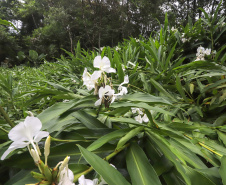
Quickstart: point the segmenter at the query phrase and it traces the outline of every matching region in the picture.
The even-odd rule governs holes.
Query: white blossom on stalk
[[[128,93],[127,87],[123,87],[122,85],[130,83],[129,82],[129,78],[127,74],[125,77],[124,75],[124,82],[123,82],[119,85],[118,90],[120,91],[118,95],[123,95]]]
[[[74,175],[72,171],[67,167],[65,167],[60,173],[59,180],[59,184],[57,185],[75,185],[75,183],[73,183],[74,177]]]
[[[172,27],[171,30],[171,31],[175,32],[178,31],[176,28]]]
[[[9,139],[13,141],[13,142],[9,147],[4,153],[1,158],[1,160],[4,160],[7,155],[12,151],[19,148],[23,148],[30,145],[28,144],[31,144],[32,145],[34,149],[38,156],[38,151],[36,144],[43,138],[48,136],[49,134],[49,132],[44,131],[40,131],[42,126],[42,124],[40,120],[38,118],[34,117],[27,116],[24,122],[21,122],[13,128],[10,131],[8,135]]]
[[[89,91],[93,89],[94,87],[95,89],[95,84],[97,80],[97,79],[92,78],[93,75],[91,75],[87,72],[87,68],[85,68],[83,74],[83,85],[85,85]]]
[[[143,115],[143,112],[141,108],[131,108],[133,114],[134,112],[134,114],[137,113],[141,115]]]
[[[143,115],[142,119],[144,122],[149,122],[149,120],[146,114],[144,114],[144,117]]]
[[[211,49],[209,48],[208,48],[205,50],[205,54],[208,55],[212,54],[211,53]]]
[[[73,183],[74,178],[74,174],[73,173],[68,167],[68,163],[70,159],[70,156],[68,156],[64,159],[65,160],[61,162],[61,166],[59,168],[59,181],[58,185],[75,185],[75,183]]]
[[[137,122],[142,123],[143,121],[143,120],[140,114],[139,115],[135,117],[135,119]]]
[[[201,46],[197,48],[197,54],[201,54],[205,55],[205,48]]]
[[[91,180],[89,179],[85,179],[84,175],[81,176],[81,178],[80,176],[78,180],[79,184],[77,185],[98,185],[98,179]]]
[[[196,55],[197,57],[195,61],[204,60],[205,60],[205,57],[204,59],[205,55],[210,55],[211,53],[211,49],[207,48],[206,50],[204,47],[201,46],[197,48],[197,52]]]
[[[95,75],[93,77],[94,79],[98,79],[101,75],[102,72],[112,73],[116,73],[116,70],[113,68],[111,68],[110,63],[110,62],[109,58],[105,56],[102,59],[101,56],[97,56],[94,59],[94,61],[93,65],[95,68],[99,68],[100,69],[99,72],[95,72]]]
[[[114,97],[114,93],[115,91],[108,85],[104,86],[106,87],[101,87],[99,90],[98,95],[99,93],[99,101],[98,99],[95,103],[95,106],[97,106],[101,105],[102,99],[103,101],[104,96],[109,96],[110,99],[111,97],[111,103],[113,103],[115,99]]]

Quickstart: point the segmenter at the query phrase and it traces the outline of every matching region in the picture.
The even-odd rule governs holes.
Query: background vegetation
[[[218,0],[206,0],[200,1],[194,0],[178,1],[154,0],[150,1],[142,0],[71,0],[64,1],[60,0],[51,1],[41,0],[25,0],[21,1],[15,0],[2,0],[0,3],[0,18],[12,22],[18,28],[19,32],[13,30],[11,27],[0,26],[0,61],[12,66],[29,62],[32,66],[34,62],[29,54],[29,50],[35,50],[39,56],[43,54],[41,58],[45,56],[48,61],[53,61],[53,57],[58,58],[61,54],[65,54],[61,47],[73,53],[73,49],[79,40],[82,48],[92,50],[106,46],[114,47],[120,42],[131,37],[138,38],[140,34],[147,39],[154,31],[159,32],[160,27],[164,20],[165,12],[168,12],[169,25],[178,27],[181,25],[185,26],[188,22],[190,15],[193,24],[203,16],[202,12],[198,7],[205,9],[209,13],[212,15],[220,1]],[[218,18],[225,16],[225,11],[226,3],[223,2],[218,14]]]

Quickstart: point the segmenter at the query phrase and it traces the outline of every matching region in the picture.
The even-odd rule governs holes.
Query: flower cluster
[[[4,160],[9,153],[16,149],[21,148],[27,147],[31,154],[33,158],[37,159],[38,158],[39,160],[40,153],[38,145],[38,142],[43,138],[48,136],[49,134],[49,132],[44,131],[40,131],[42,126],[42,125],[41,121],[38,119],[39,118],[27,116],[24,122],[21,122],[13,128],[10,131],[8,135],[9,139],[13,141],[13,142],[9,147],[3,154],[1,158],[1,160]],[[32,147],[34,148],[30,148],[30,144]]]
[[[135,116],[135,120],[139,122],[139,123],[146,122],[146,123],[150,121],[149,120],[146,114],[144,114],[142,109],[140,108],[130,108],[132,109],[132,113],[136,114],[136,113],[139,115]]]
[[[185,38],[185,33],[182,33],[181,40],[183,43],[184,43],[190,40],[190,38]]]
[[[102,59],[101,56],[96,56],[93,64],[95,68],[99,68],[99,70],[98,71],[94,71],[93,74],[88,73],[87,68],[84,69],[83,76],[83,83],[87,88],[89,90],[95,89],[95,95],[98,92],[99,99],[95,102],[95,106],[100,106],[103,102],[107,108],[109,104],[114,102],[117,97],[128,93],[127,88],[122,85],[127,84],[129,84],[129,79],[127,74],[124,78],[124,82],[119,85],[118,90],[118,94],[115,94],[115,90],[112,88],[112,84],[110,79],[108,78],[107,77],[106,73],[116,73],[115,69],[110,67],[110,60],[105,55]]]
[[[58,163],[56,167],[52,169],[48,167],[47,163],[47,159],[50,153],[50,139],[49,132],[44,131],[40,131],[42,126],[41,121],[37,118],[33,116],[26,117],[24,122],[21,122],[13,128],[11,130],[8,135],[9,139],[13,141],[13,143],[9,147],[4,153],[1,158],[3,161],[9,153],[16,149],[21,148],[27,147],[29,151],[31,156],[38,167],[41,173],[33,172],[31,173],[33,177],[39,180],[41,184],[48,184],[69,185],[76,185],[73,183],[74,177],[73,173],[68,167],[68,162],[70,158],[68,156],[62,161]],[[47,137],[44,149],[45,165],[40,158],[41,154],[38,143],[43,137]]]
[[[172,27],[171,30],[173,32],[177,32],[178,31],[177,28]]]
[[[121,48],[117,46],[115,48],[116,52],[117,51],[121,50]]]
[[[197,57],[195,61],[204,60],[206,60],[204,58],[207,54],[207,56],[211,54],[211,49],[207,48],[206,50],[204,47],[200,46],[200,48],[199,46],[197,50],[196,57]]]

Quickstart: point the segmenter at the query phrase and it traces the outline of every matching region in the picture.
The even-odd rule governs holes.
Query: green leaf
[[[165,114],[171,115],[173,116],[175,115],[171,112],[170,112],[158,107],[149,106],[148,104],[144,103],[138,103],[122,102],[119,102],[111,104],[110,108],[111,107],[113,108],[128,107],[135,107],[142,108],[150,110],[155,110],[153,111],[159,112]]]
[[[169,64],[174,52],[175,48],[177,44],[176,42],[175,44],[171,50],[166,60],[165,65],[165,69],[166,71],[169,67]]]
[[[92,143],[87,149],[87,150],[91,151],[95,150],[103,145],[108,142],[112,140],[114,140],[120,138],[125,135],[129,130],[130,132],[130,129],[120,129],[122,130],[117,130],[110,133],[101,137]]]
[[[183,98],[185,102],[188,102],[187,98],[181,84],[180,78],[178,75],[176,78],[176,84],[177,90],[178,90],[180,94]]]
[[[37,60],[38,58],[38,53],[37,52],[33,50],[29,50],[29,57],[33,60]]]
[[[177,101],[174,97],[163,88],[158,82],[151,78],[150,81],[155,87],[155,88],[166,96],[170,98],[172,101]]]
[[[130,184],[117,170],[104,160],[102,159],[98,156],[89,151],[84,148],[80,146],[79,147],[79,148],[82,154],[85,159],[94,169],[97,173],[101,175],[106,182],[111,185],[130,185]]]
[[[0,17],[0,24],[7,26],[11,26],[16,30],[17,30],[18,33],[19,31],[12,23],[5,20],[2,20]]]
[[[88,128],[92,129],[93,128],[106,128],[107,126],[105,125],[96,118],[92,116],[86,112],[81,110],[74,112],[73,115],[75,117],[79,120],[80,120],[82,124],[83,124]]]
[[[224,114],[220,116],[214,121],[213,126],[220,126],[224,125],[224,124],[226,120],[226,114]]]
[[[141,127],[138,127],[128,132],[125,136],[120,139],[117,145],[117,146],[116,150],[120,148],[129,140],[134,137],[145,128],[143,126],[139,126]]]
[[[202,173],[191,168],[187,166],[184,168],[186,169],[186,173],[191,180],[192,185],[199,185],[203,184],[208,185],[218,185],[213,182],[207,177]]]
[[[22,170],[15,175],[7,182],[6,181],[5,185],[19,185],[32,184],[37,183],[37,180],[33,178],[31,174],[30,175],[30,170]]]
[[[161,183],[154,169],[150,163],[147,157],[142,149],[137,144],[133,143],[129,148],[128,152],[127,150],[126,158],[127,168],[129,172],[132,182],[133,185],[151,185],[149,184],[156,185],[161,185]]]
[[[221,141],[222,139],[222,141],[226,147],[226,134],[222,132],[218,131],[217,132],[218,136]]]
[[[221,159],[221,165],[219,171],[220,174],[224,185],[226,184],[226,174],[225,176],[226,172],[226,156],[224,155]]]
[[[183,160],[175,149],[175,148],[172,147],[169,142],[167,142],[165,138],[164,138],[158,134],[154,133],[153,130],[148,129],[148,130],[147,134],[149,138],[155,142],[157,146],[161,149],[162,152],[165,156],[167,158],[173,163],[177,170],[181,175],[187,184],[187,185],[191,185],[191,182],[189,178],[185,172],[185,170],[182,164],[186,164],[184,160]]]
[[[43,111],[42,113],[37,116],[41,121],[43,125],[43,126],[47,124],[48,124],[48,123],[51,119],[55,118],[60,115],[62,114],[72,107],[77,103],[72,101],[67,103],[61,102],[62,103],[57,103]]]
[[[122,100],[126,100],[142,102],[153,104],[162,104],[171,105],[171,103],[163,98],[154,96],[149,94],[137,92],[138,93],[130,94],[126,95],[122,97]]]

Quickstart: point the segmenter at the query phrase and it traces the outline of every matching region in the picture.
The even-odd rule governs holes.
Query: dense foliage
[[[193,25],[199,18],[203,17],[202,11],[197,7],[201,7],[211,14],[216,10],[219,0],[204,0],[200,1],[194,0],[179,1],[175,0],[154,0],[150,1],[144,0],[69,0],[65,1],[61,0],[48,1],[44,0],[2,0],[0,3],[0,18],[12,22],[18,28],[18,32],[11,29],[0,26],[0,62],[13,66],[29,62],[30,66],[42,63],[43,60],[37,60],[33,61],[28,50],[35,50],[39,56],[43,54],[48,61],[52,61],[54,57],[58,57],[62,54],[65,54],[61,47],[73,53],[73,49],[79,40],[83,48],[92,50],[106,46],[114,47],[120,42],[131,37],[138,38],[140,34],[147,39],[153,31],[159,31],[160,27],[159,23],[164,22],[164,16],[166,11],[168,14],[170,26],[187,25],[190,16]],[[218,19],[225,15],[226,2],[223,2],[218,14]]]
[[[11,143],[8,138],[9,131],[15,129],[24,118],[32,113],[42,121],[42,131],[49,131],[51,142],[50,153],[48,157],[48,165],[37,162],[35,155],[30,149],[23,148],[14,150],[0,163],[1,183],[18,185],[42,182],[41,184],[60,184],[62,168],[64,165],[74,173],[74,184],[78,181],[81,176],[96,181],[112,185],[130,184],[137,185],[185,185],[217,185],[226,184],[225,170],[226,160],[226,129],[225,125],[226,95],[226,72],[225,17],[218,18],[218,14],[223,5],[219,4],[214,14],[209,14],[202,10],[204,17],[195,22],[190,18],[185,26],[176,27],[170,25],[166,13],[164,24],[160,24],[160,30],[147,39],[144,37],[128,39],[114,47],[106,47],[90,51],[82,49],[79,42],[73,51],[65,51],[69,57],[60,56],[55,63],[45,62],[37,68],[33,68],[21,65],[13,68],[0,68],[0,142],[0,156],[6,151]],[[109,57],[111,66],[97,67],[100,63],[97,58]],[[41,153],[46,152],[48,147],[44,139],[38,142]],[[90,76],[95,76],[98,67],[101,74],[92,84]],[[40,56],[32,49],[29,54],[33,59]],[[100,95],[100,91],[107,87],[111,89]],[[100,107],[97,102],[102,97]],[[56,164],[64,160],[60,167]],[[46,160],[44,156],[40,156],[42,161]],[[115,95],[112,90],[120,95]],[[114,96],[118,97],[113,102]]]

